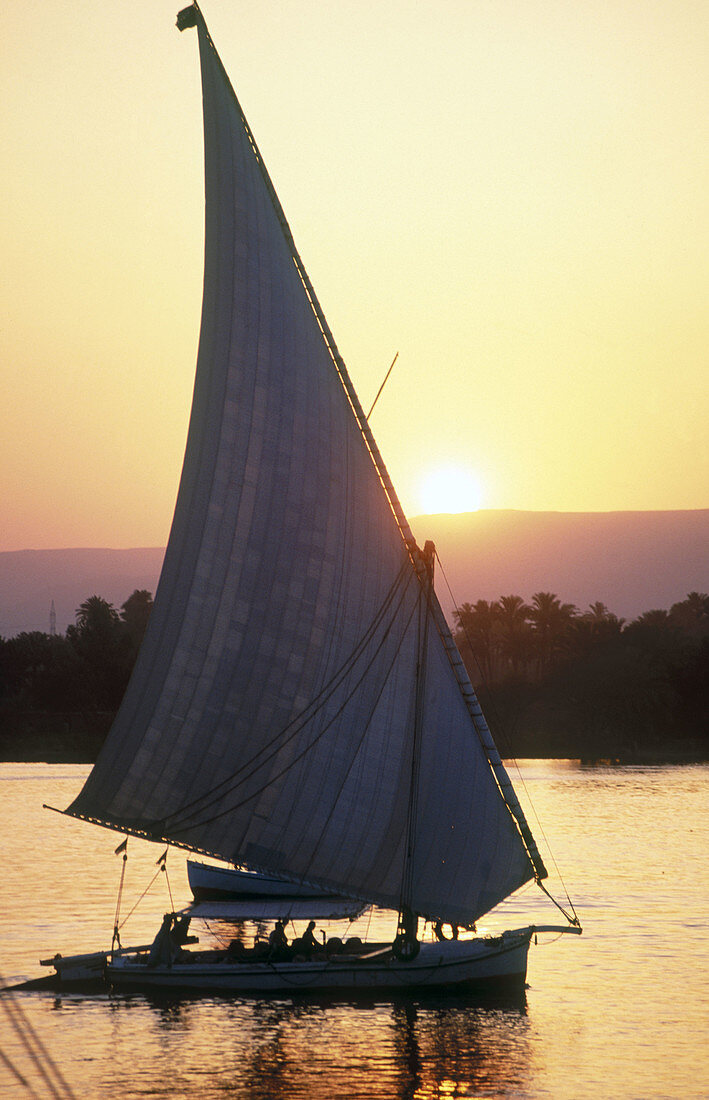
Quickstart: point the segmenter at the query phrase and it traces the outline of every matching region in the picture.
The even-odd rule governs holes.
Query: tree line
[[[537,592],[527,604],[520,595],[506,595],[493,602],[464,603],[455,613],[456,641],[488,714],[499,721],[495,732],[501,752],[516,755],[629,758],[647,753],[661,755],[709,753],[709,594],[693,592],[668,610],[652,609],[627,623],[598,601],[582,611],[550,592]]]
[[[87,599],[76,610],[74,623],[68,627],[65,635],[52,635],[37,631],[21,633],[9,639],[0,639],[0,712],[27,711],[71,712],[76,711],[115,711],[121,702],[148,622],[153,603],[152,594],[146,590],[135,590],[119,610],[97,594]]]
[[[503,755],[625,758],[648,752],[672,757],[673,751],[709,756],[709,594],[693,592],[667,610],[649,610],[627,624],[598,601],[582,611],[550,592],[537,592],[528,603],[519,595],[503,595],[497,600],[463,604],[454,612],[456,640]],[[0,721],[20,734],[29,715],[111,714],[118,708],[129,679],[154,603],[150,592],[136,589],[119,609],[95,594],[77,608],[75,621],[62,636],[30,631],[0,641]]]

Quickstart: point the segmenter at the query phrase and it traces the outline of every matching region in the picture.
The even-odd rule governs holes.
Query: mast
[[[394,951],[399,957],[409,960],[415,957],[419,949],[417,937],[418,916],[412,907],[414,860],[418,819],[418,798],[426,682],[426,673],[430,617],[428,613],[427,603],[433,588],[433,575],[435,555],[435,547],[431,541],[426,541],[421,557],[427,572],[419,599],[417,662],[416,667],[414,712],[411,761],[411,772],[404,870],[396,936],[394,942]]]
[[[435,550],[433,543],[429,541],[425,544],[422,556],[426,569],[425,586],[419,595],[417,657],[411,759],[411,771],[404,867],[396,942],[403,957],[412,958],[416,950],[417,917],[412,908],[414,862],[418,816],[419,777],[421,762],[421,743],[423,730],[429,629],[430,618],[427,609],[427,598],[432,588]]]

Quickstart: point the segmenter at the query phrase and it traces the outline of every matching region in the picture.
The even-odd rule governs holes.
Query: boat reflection
[[[532,1044],[524,994],[491,1001],[464,995],[417,999],[337,1001],[310,997],[280,1001],[247,999],[122,996],[112,997],[115,1007],[152,1012],[156,1031],[172,1044],[179,1037],[181,1056],[181,1086],[198,1088],[203,1097],[220,1093],[284,1100],[302,1096],[314,1100],[329,1100],[334,1095],[375,1096],[384,1100],[421,1100],[428,1097],[494,1094],[499,1082],[506,1079],[511,1056],[516,1066],[532,1068]]]

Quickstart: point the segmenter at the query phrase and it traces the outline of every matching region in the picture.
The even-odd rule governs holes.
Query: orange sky
[[[396,351],[400,357],[371,422],[405,507],[411,515],[434,507],[421,486],[438,465],[467,471],[485,508],[580,510],[697,508],[709,506],[709,386],[707,379],[709,256],[709,8],[703,0],[628,0],[571,4],[566,0],[443,0],[428,6],[402,0],[203,1],[202,9],[269,167],[300,251],[366,409]],[[2,20],[2,257],[0,336],[4,399],[0,407],[0,548],[162,545],[167,537],[183,452],[195,361],[201,299],[203,204],[201,113],[196,36],[173,28],[179,2],[126,0],[116,5],[7,0]]]

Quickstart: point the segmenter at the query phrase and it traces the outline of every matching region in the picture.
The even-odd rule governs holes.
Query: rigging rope
[[[303,749],[276,774],[269,776],[268,780],[256,790],[238,802],[209,817],[183,824],[178,827],[170,826],[172,833],[178,833],[210,824],[230,813],[235,812],[261,794],[290,770],[318,743],[329,729],[341,715],[364,681],[378,656],[393,626],[408,586],[407,582],[391,621],[363,673],[341,705],[324,727]],[[378,702],[401,646],[405,632],[410,622],[410,617],[384,677],[381,689],[375,700],[375,707]],[[259,769],[255,769],[247,777],[234,785],[228,793],[235,790]],[[367,732],[371,715],[359,740],[357,752]],[[416,609],[414,603],[411,614]],[[277,754],[275,749],[271,756]]]
[[[315,697],[292,719],[256,752],[237,769],[207,791],[186,803],[159,823],[165,828],[175,832],[187,821],[207,809],[249,779],[288,745],[330,700],[352,670],[376,634],[392,604],[398,588],[404,583],[403,590],[384,634],[387,637],[410,582],[411,576],[405,560],[367,630],[338,669]],[[373,662],[373,657],[365,669],[365,676]]]
[[[372,703],[369,714],[357,743],[349,765],[345,772],[338,789],[332,801],[331,807],[317,838],[313,843],[311,856],[306,868],[299,881],[306,881],[318,850],[345,786],[369,729],[375,711],[400,651],[403,641],[417,606],[414,604],[399,642],[382,682],[381,686]]]
[[[166,848],[164,852],[160,857],[157,863],[162,873],[165,874],[169,898],[170,898],[170,911],[174,913],[175,909],[167,868],[167,862],[168,848]]]
[[[121,946],[119,932],[119,922],[120,908],[124,884],[127,860],[127,845],[128,839],[127,836],[123,843],[116,849],[114,854],[118,854],[122,849],[123,853],[122,868],[117,899],[111,951],[113,951],[117,942],[119,949]]]
[[[159,866],[150,882],[127,915],[121,923],[120,928],[123,928],[127,922],[136,910],[138,906],[148,893],[161,872],[161,868]]]
[[[580,927],[580,921],[577,915],[572,902],[569,896],[560,874],[558,874],[566,895],[573,916],[570,915],[558,901],[549,891],[541,881],[536,882],[539,887],[554,904],[566,918],[570,924],[575,926]]]

